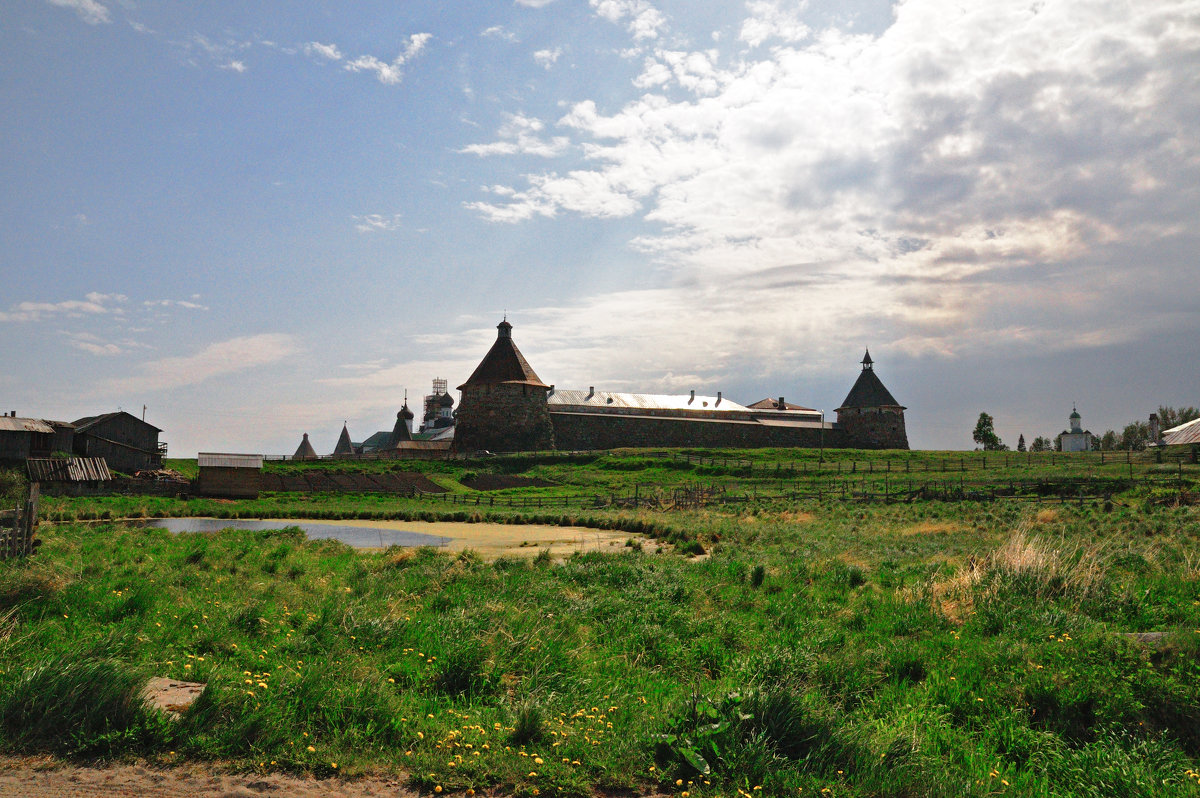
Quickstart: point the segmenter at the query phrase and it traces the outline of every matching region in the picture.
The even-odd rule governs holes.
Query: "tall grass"
[[[815,503],[628,517],[703,541],[705,559],[627,549],[533,562],[422,549],[361,553],[332,541],[308,542],[294,532],[176,535],[115,524],[43,526],[43,550],[28,562],[0,564],[0,732],[0,750],[43,750],[157,759],[172,750],[187,758],[230,760],[240,767],[311,774],[403,771],[415,788],[578,796],[638,790],[711,798],[731,794],[875,796],[1089,795],[1120,788],[1135,794],[1187,795],[1200,752],[1200,607],[1193,559],[1200,542],[1196,509],[1063,508],[1050,515],[1008,505],[847,506]],[[206,682],[209,688],[181,720],[155,726],[129,700],[140,678],[152,675]],[[1132,633],[1161,633],[1148,644]]]

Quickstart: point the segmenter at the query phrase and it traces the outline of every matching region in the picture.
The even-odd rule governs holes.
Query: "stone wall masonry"
[[[675,417],[550,412],[556,445],[559,450],[587,450],[620,448],[669,447],[753,448],[776,447],[818,447],[823,443],[819,427],[792,427],[730,421],[698,421]],[[843,448],[846,444],[842,431],[836,427],[824,430],[824,447]]]
[[[862,449],[909,449],[903,413],[886,409],[868,408],[866,409],[846,409],[838,413],[838,424],[846,434],[847,446]]]
[[[547,450],[555,448],[555,438],[547,403],[545,389],[519,384],[500,384],[496,385],[464,386],[458,411],[453,448],[457,451],[524,451]]]

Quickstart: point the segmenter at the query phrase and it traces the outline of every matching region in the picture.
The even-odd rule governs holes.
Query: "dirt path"
[[[226,798],[296,797],[301,798],[365,798],[369,796],[387,796],[391,798],[416,798],[417,793],[404,787],[401,777],[352,780],[302,778],[280,774],[233,774],[208,765],[188,764],[166,768],[141,762],[101,767],[80,766],[46,757],[22,757],[0,756],[0,798]]]

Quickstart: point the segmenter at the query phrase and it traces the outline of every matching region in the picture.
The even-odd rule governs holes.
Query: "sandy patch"
[[[45,757],[7,757],[0,757],[0,796],[21,796],[25,798],[179,798],[194,796],[201,798],[257,798],[261,796],[288,796],[292,798],[364,798],[368,796],[389,796],[399,798],[416,798],[417,792],[404,788],[402,778],[370,778],[351,780],[306,778],[280,774],[230,773],[211,766],[195,764],[161,766],[140,761],[134,764],[99,767],[78,766]]]
[[[545,525],[527,525],[484,523],[363,520],[320,520],[304,519],[305,524],[351,525],[359,527],[406,531],[451,539],[443,548],[452,551],[472,549],[488,560],[503,556],[520,556],[533,557],[548,548],[552,557],[560,558],[579,552],[620,550],[629,539],[641,540],[645,546],[652,542],[643,536],[621,531]],[[288,519],[267,519],[274,522]]]
[[[206,685],[202,683],[185,682],[164,677],[152,677],[142,691],[141,698],[152,707],[168,713],[173,717],[177,718],[188,709],[204,690]]]

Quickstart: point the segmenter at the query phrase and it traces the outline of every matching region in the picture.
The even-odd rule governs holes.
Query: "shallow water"
[[[554,556],[565,556],[577,552],[619,549],[631,535],[619,531],[534,524],[515,524],[378,520],[333,521],[306,519],[263,519],[259,520],[202,518],[189,517],[154,519],[128,522],[146,528],[164,528],[172,532],[209,532],[230,528],[253,530],[273,530],[297,526],[311,539],[335,539],[357,548],[379,549],[394,545],[407,547],[432,546],[458,551],[470,548],[488,559],[500,556],[533,556],[548,549]]]
[[[429,546],[445,546],[451,542],[451,538],[406,530],[344,524],[317,523],[302,519],[259,520],[221,519],[188,517],[177,518],[153,519],[138,523],[142,528],[164,528],[173,533],[213,532],[230,528],[255,531],[274,530],[290,527],[299,527],[309,539],[334,539],[357,548],[384,548],[395,545],[408,547]]]

